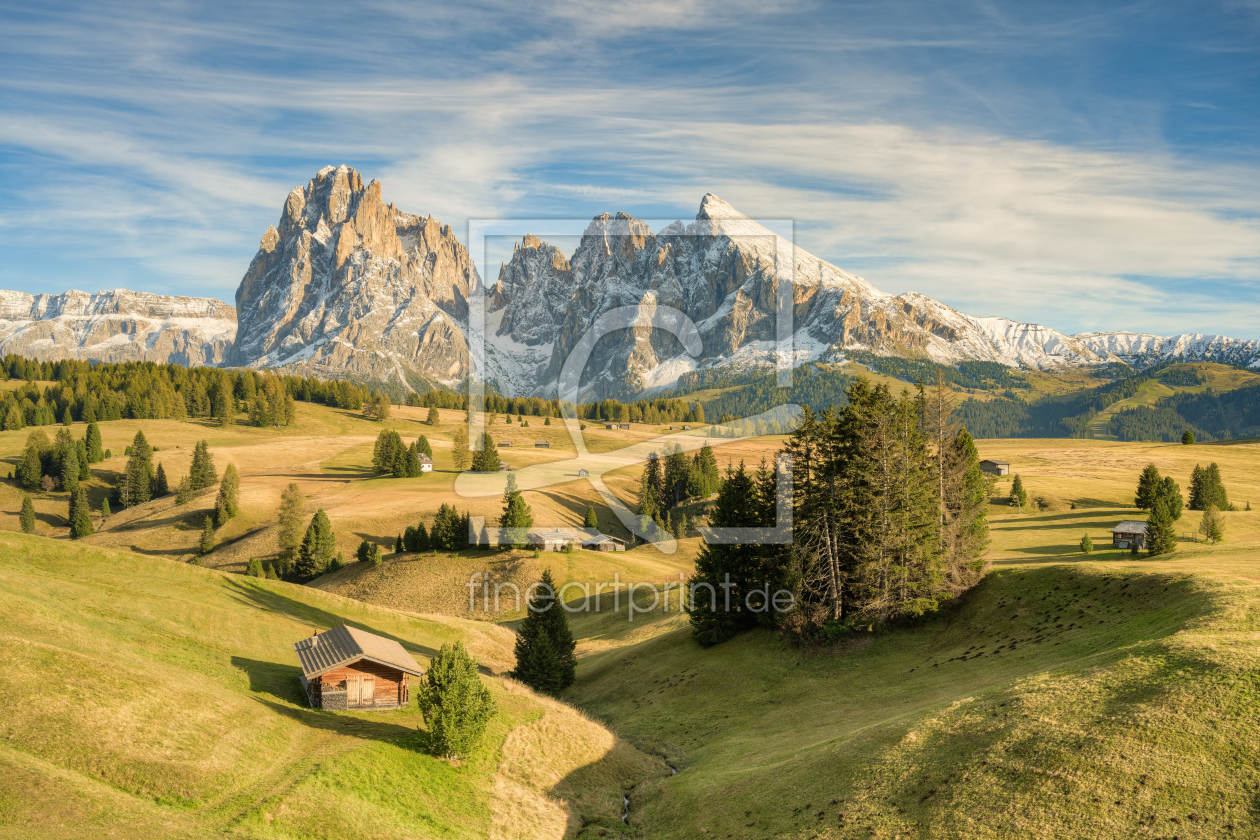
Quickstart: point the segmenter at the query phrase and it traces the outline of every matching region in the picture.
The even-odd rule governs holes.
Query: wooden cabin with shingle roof
[[[303,671],[301,681],[311,707],[328,710],[385,710],[405,707],[410,701],[409,677],[423,677],[424,672],[411,655],[396,641],[343,625],[299,641],[294,646]]]

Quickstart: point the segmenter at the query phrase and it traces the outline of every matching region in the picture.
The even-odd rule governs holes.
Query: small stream
[[[635,790],[632,788],[623,794],[623,810],[622,819],[623,823],[628,825],[630,813],[630,795]],[[666,763],[671,771],[670,776],[676,776],[678,772],[677,768],[667,762]]]

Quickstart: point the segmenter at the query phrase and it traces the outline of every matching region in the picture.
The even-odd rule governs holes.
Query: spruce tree
[[[303,535],[302,527],[305,516],[304,494],[296,483],[290,483],[282,494],[280,506],[278,510],[279,532],[279,550],[281,566],[286,570],[296,557]]]
[[[1020,475],[1016,474],[1013,479],[1010,497],[1012,507],[1017,507],[1022,511],[1027,505],[1027,493],[1025,489]]]
[[[436,406],[430,407],[426,421],[429,426],[438,426],[440,422],[440,414]]]
[[[1167,508],[1171,517],[1175,521],[1181,517],[1183,508],[1183,499],[1179,486],[1171,476],[1165,476],[1161,483],[1158,496],[1159,500],[1163,501]]]
[[[104,460],[104,453],[102,447],[102,437],[96,422],[92,422],[88,425],[85,437],[85,443],[87,451],[89,463],[99,463]]]
[[[17,475],[23,487],[30,491],[39,488],[43,475],[41,458],[39,449],[28,443],[24,451],[22,460],[19,466]]]
[[[419,452],[432,459],[433,455],[433,451],[430,443],[425,435],[421,435],[418,439],[416,445]]]
[[[1090,536],[1087,532],[1081,539],[1079,545],[1081,552],[1088,555],[1092,553],[1093,549],[1093,544]]]
[[[1195,437],[1192,431],[1186,430],[1183,434],[1180,442],[1184,445],[1191,445],[1195,444]]]
[[[212,486],[218,482],[218,475],[213,463],[213,457],[209,451],[207,441],[203,440],[196,444],[192,463],[189,473],[190,482],[194,491],[198,491]]]
[[[246,575],[256,578],[263,578],[266,576],[263,565],[259,559],[255,557],[251,557],[247,564]]]
[[[185,505],[191,500],[193,493],[191,483],[188,477],[184,476],[180,481],[177,490],[175,501],[175,505]]]
[[[1173,527],[1173,521],[1166,502],[1157,497],[1148,520],[1145,538],[1145,545],[1148,556],[1156,556],[1170,553],[1176,549],[1176,537]]]
[[[532,587],[526,615],[520,627],[515,645],[516,667],[510,676],[541,692],[556,695],[574,683],[576,666],[575,641],[569,628],[566,614],[555,587],[551,572],[547,568],[539,582]]]
[[[164,469],[164,465],[159,464],[157,468],[156,475],[153,487],[153,494],[154,498],[160,498],[169,495],[169,485],[166,473]]]
[[[679,539],[683,539],[687,537],[688,523],[685,513],[680,512],[677,518],[675,528],[675,537]]]
[[[430,667],[417,691],[418,704],[427,725],[428,747],[432,754],[448,758],[467,756],[479,743],[497,709],[489,691],[481,681],[475,663],[461,642],[444,645],[430,663]]]
[[[111,515],[111,510],[108,496],[102,499],[101,506],[102,528],[106,521]]]
[[[94,533],[92,524],[90,508],[85,487],[79,486],[75,492],[71,504],[71,514],[70,519],[71,537],[76,540],[90,536]]]
[[[473,453],[471,470],[479,472],[497,472],[501,465],[494,440],[489,433],[482,433],[482,450]]]
[[[300,545],[295,572],[298,581],[307,581],[324,574],[334,556],[336,548],[335,538],[330,521],[324,511],[320,508],[312,518]]]
[[[468,447],[469,443],[467,427],[461,424],[456,429],[453,435],[452,454],[453,466],[458,471],[463,471],[468,467],[469,461],[469,454]]]
[[[702,645],[708,646],[725,641],[741,631],[755,627],[758,615],[743,604],[752,589],[761,586],[760,546],[749,544],[713,544],[703,541],[696,562],[695,571],[688,583],[688,591],[691,595],[688,610],[694,638]],[[729,469],[710,517],[713,527],[748,527],[762,524],[755,519],[759,506],[754,483],[741,462],[737,470]]]
[[[1215,505],[1209,505],[1203,514],[1198,531],[1208,541],[1214,544],[1223,540],[1224,522],[1219,510]]]
[[[216,501],[216,518],[220,526],[224,525],[229,520],[237,515],[239,504],[239,475],[234,464],[229,464],[225,470],[220,485],[220,489]]]
[[[1192,472],[1189,490],[1189,509],[1199,511],[1205,510],[1209,503],[1206,498],[1205,487],[1205,481],[1206,471],[1197,463]]]
[[[584,527],[589,528],[598,529],[599,527],[598,516],[593,506],[588,506],[584,519]]]
[[[501,528],[510,529],[507,539],[509,544],[517,548],[523,547],[528,538],[528,529],[532,527],[534,522],[530,506],[526,504],[518,488],[514,473],[509,473],[503,500],[503,512],[500,518],[499,524]]]
[[[89,481],[91,478],[91,471],[87,453],[86,446],[83,440],[79,440],[74,443],[80,470],[79,475],[79,481]]]
[[[199,554],[206,555],[215,548],[215,536],[212,516],[208,514],[203,518],[203,526],[199,543]]]
[[[1152,463],[1145,467],[1140,477],[1135,497],[1135,506],[1141,510],[1152,510],[1156,501],[1160,497],[1163,480],[1156,466]]]
[[[63,488],[73,495],[79,488],[80,467],[76,449],[73,445],[65,448],[61,461],[61,475]]]
[[[152,460],[152,449],[142,431],[138,431],[130,448],[130,454],[119,489],[119,495],[124,506],[131,507],[149,502],[152,497],[152,483],[154,479]]]
[[[32,500],[29,494],[23,494],[23,499],[20,517],[20,524],[22,532],[30,534],[34,532],[36,525],[36,515]]]
[[[405,546],[402,534],[398,534],[395,546],[394,553],[399,554],[404,553]]]
[[[63,413],[61,422],[63,426],[68,427],[73,426],[73,417],[69,406],[67,406]]]
[[[1222,478],[1218,464],[1214,462],[1207,467],[1204,474],[1205,494],[1205,502],[1210,505],[1214,504],[1222,511],[1233,510],[1222,482]]]

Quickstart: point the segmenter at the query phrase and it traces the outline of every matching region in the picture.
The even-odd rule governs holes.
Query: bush
[[[431,754],[449,758],[465,757],[477,746],[496,710],[495,703],[478,675],[476,664],[460,642],[444,645],[434,659],[417,692],[418,704],[428,727],[428,746]]]
[[[1085,554],[1091,554],[1093,550],[1093,546],[1092,539],[1087,532],[1082,538],[1079,545],[1081,551]]]

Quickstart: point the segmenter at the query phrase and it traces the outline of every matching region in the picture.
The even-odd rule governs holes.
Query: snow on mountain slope
[[[1218,335],[1186,334],[1166,337],[1149,334],[1125,332],[1108,332],[1104,333],[1080,333],[1073,337],[1100,354],[1131,364],[1148,364],[1166,359],[1176,358],[1191,361],[1212,361],[1260,368],[1260,341],[1237,339]]]
[[[116,362],[133,361],[170,362],[188,365],[216,365],[222,362],[236,335],[236,311],[219,300],[140,293],[118,290],[93,294],[72,290],[58,295],[33,295],[12,291],[0,291],[0,354],[10,353],[46,360],[70,358]]]

